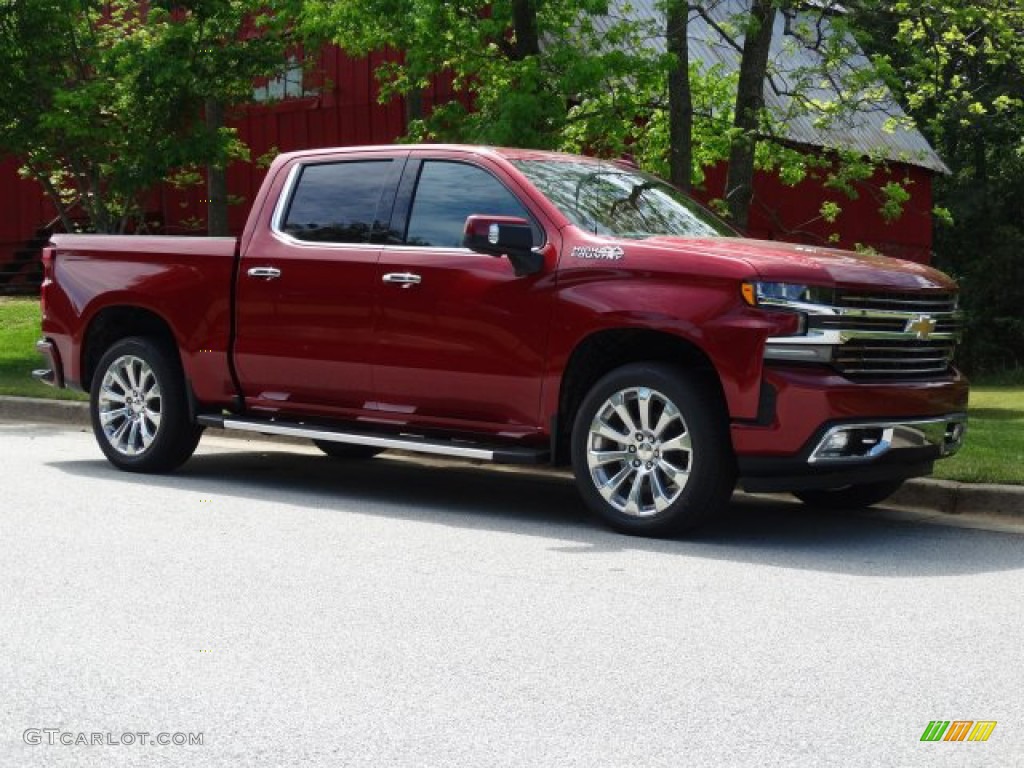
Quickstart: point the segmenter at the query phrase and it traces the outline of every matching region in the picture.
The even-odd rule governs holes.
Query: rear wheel
[[[384,449],[376,447],[363,445],[342,443],[323,440],[313,440],[314,445],[326,455],[333,458],[348,460],[370,459],[382,452]]]
[[[90,401],[90,414],[95,437],[108,460],[122,470],[141,472],[162,472],[176,468],[193,455],[203,429],[190,421],[186,396],[184,375],[176,355],[152,338],[130,337],[115,342],[102,357],[93,376]]]
[[[577,414],[572,437],[572,460],[578,486],[587,505],[613,528],[627,534],[664,536],[697,526],[725,506],[734,487],[736,472],[728,431],[728,419],[720,398],[708,383],[692,374],[658,362],[624,365],[599,380],[585,398]]]
[[[818,489],[797,491],[792,494],[806,504],[830,510],[851,510],[869,507],[887,499],[895,493],[903,484],[902,480],[854,485],[833,489]]]

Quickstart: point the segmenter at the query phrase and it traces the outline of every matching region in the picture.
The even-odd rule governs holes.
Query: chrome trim
[[[815,329],[811,328],[802,336],[769,337],[766,341],[770,344],[787,345],[841,345],[853,341],[918,341],[915,334],[902,332],[823,329]],[[958,343],[962,335],[959,331],[954,333],[933,333],[928,337],[927,342],[940,342],[944,341]]]
[[[384,437],[318,429],[310,427],[285,425],[272,422],[254,422],[230,418],[225,418],[222,424],[223,428],[251,432],[304,438],[334,442],[372,446],[384,449],[395,449],[463,458],[494,461],[494,450],[429,442],[420,438]]]
[[[34,369],[31,373],[33,379],[52,387],[56,387],[56,372],[52,369]]]
[[[47,385],[60,389],[65,387],[64,373],[61,359],[56,346],[49,338],[38,339],[35,345],[36,351],[51,368],[37,369],[32,371],[33,378]]]
[[[296,240],[282,230],[282,224],[286,208],[290,201],[297,179],[305,165],[304,163],[298,162],[293,165],[278,197],[271,221],[271,230],[276,234],[282,235],[290,240]]]
[[[417,253],[421,254],[428,251],[432,254],[441,254],[470,255],[479,256],[483,258],[495,258],[491,255],[483,254],[461,246],[435,246],[417,245],[413,246],[394,243],[385,243],[380,246],[385,253],[391,252],[404,253]]]
[[[766,340],[764,355],[765,361],[826,363],[846,377],[918,378],[943,375],[951,365],[956,346],[962,339],[964,314],[959,310],[926,312],[911,304],[908,297],[900,293],[891,297],[891,303],[905,309],[868,309],[810,304],[779,299],[763,302],[769,310],[795,312],[805,316],[804,331],[798,335],[771,337]],[[873,297],[880,303],[886,298],[883,293]],[[937,300],[932,297],[921,299],[934,305]],[[832,347],[831,356],[823,351]]]
[[[408,272],[403,273],[388,273],[382,276],[382,282],[394,284],[398,284],[405,288],[420,284],[423,278],[420,275]]]
[[[280,269],[273,267],[252,267],[247,270],[247,276],[255,278],[261,278],[267,280],[271,280],[280,277],[282,273]]]
[[[870,462],[893,451],[931,447],[937,447],[941,457],[953,455],[962,446],[967,424],[967,413],[955,413],[943,417],[897,421],[874,421],[842,424],[829,429],[817,444],[807,460],[809,464],[842,464]],[[831,457],[821,455],[832,438],[841,432],[876,431],[881,432],[881,439],[863,455]]]
[[[939,313],[948,313],[957,311],[959,306],[957,291],[943,290],[935,292],[897,291],[884,292],[856,291],[848,289],[839,289],[837,293],[837,305],[852,308],[858,308],[850,305],[860,305],[860,309],[872,304],[875,311],[886,305],[894,305],[904,308],[913,308],[916,312]]]
[[[830,363],[833,357],[834,345],[823,343],[818,339],[805,338],[799,343],[791,343],[790,337],[769,339],[764,349],[764,359],[769,360],[789,362],[803,362]]]

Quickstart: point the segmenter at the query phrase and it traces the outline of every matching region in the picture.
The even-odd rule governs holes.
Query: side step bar
[[[433,439],[414,435],[353,432],[319,425],[312,426],[297,422],[282,422],[231,416],[201,415],[197,419],[198,423],[207,426],[265,434],[361,445],[462,458],[514,464],[542,464],[548,462],[550,455],[547,449],[534,449],[516,446],[500,446],[461,441]]]

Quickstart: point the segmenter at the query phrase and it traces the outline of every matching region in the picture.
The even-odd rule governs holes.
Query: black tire
[[[729,435],[729,419],[716,386],[704,377],[661,363],[628,364],[607,374],[592,387],[577,412],[572,435],[571,454],[577,485],[586,505],[613,529],[632,535],[665,536],[692,529],[726,506],[735,485],[736,465]],[[597,432],[605,427],[606,436]]]
[[[313,440],[314,445],[329,457],[344,460],[360,460],[372,458],[384,451],[385,449],[366,445],[350,444],[321,440]]]
[[[894,494],[904,484],[901,480],[847,486],[834,489],[815,489],[792,492],[796,497],[805,504],[829,510],[850,510],[866,508],[882,502]]]
[[[90,403],[90,414],[95,437],[107,459],[115,466],[126,471],[155,473],[174,470],[193,454],[204,429],[190,421],[183,373],[176,353],[153,339],[141,337],[128,337],[114,343],[101,358],[92,379]]]

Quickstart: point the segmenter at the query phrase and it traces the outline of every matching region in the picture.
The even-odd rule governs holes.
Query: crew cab
[[[56,386],[88,390],[94,435],[107,458],[120,470],[170,472],[192,456],[205,426],[310,439],[333,458],[359,460],[392,448],[498,462],[572,465],[583,502],[611,526],[628,534],[663,535],[693,527],[726,505],[737,483],[750,492],[785,491],[820,506],[865,506],[888,498],[905,479],[930,473],[935,461],[956,451],[964,438],[968,384],[951,362],[962,325],[955,282],[925,265],[819,247],[744,239],[681,192],[626,163],[537,151],[446,145],[339,148],[282,154],[270,168],[240,238],[56,235],[45,252],[41,352],[49,363],[36,376]]]

